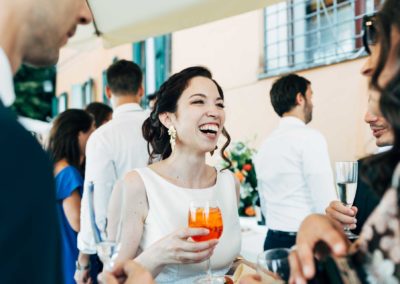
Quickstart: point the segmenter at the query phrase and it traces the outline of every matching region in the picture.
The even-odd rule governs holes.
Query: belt
[[[296,237],[297,233],[298,232],[288,232],[276,230],[268,229],[268,233],[270,232],[272,234],[279,236],[287,236]]]

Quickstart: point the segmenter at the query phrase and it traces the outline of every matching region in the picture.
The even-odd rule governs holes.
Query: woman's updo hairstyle
[[[222,89],[216,81],[212,78],[212,74],[207,68],[199,66],[193,66],[185,69],[173,75],[161,85],[160,89],[155,94],[157,99],[153,109],[149,117],[144,122],[142,128],[143,136],[148,143],[148,149],[150,157],[150,163],[161,158],[162,160],[167,158],[172,154],[171,146],[169,141],[170,139],[167,128],[163,125],[159,119],[159,115],[166,112],[176,113],[178,101],[184,91],[188,86],[191,79],[195,77],[203,77],[208,78],[214,82],[218,90],[220,97],[224,100],[224,95]],[[230,142],[230,136],[224,127],[222,134],[227,140],[221,150],[221,157],[230,164],[231,163],[224,153]]]

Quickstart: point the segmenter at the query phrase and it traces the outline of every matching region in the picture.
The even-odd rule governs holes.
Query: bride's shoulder
[[[135,169],[126,173],[123,178],[119,181],[119,187],[123,189],[127,194],[132,194],[136,196],[136,195],[145,194],[145,185],[143,181],[142,177],[140,173],[143,169]]]

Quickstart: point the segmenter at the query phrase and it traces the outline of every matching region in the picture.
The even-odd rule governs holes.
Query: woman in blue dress
[[[57,209],[59,214],[60,222],[62,246],[62,265],[64,284],[74,284],[75,262],[78,256],[77,241],[77,234],[80,229],[80,211],[81,199],[83,188],[83,180],[82,171],[84,163],[86,142],[94,129],[94,120],[92,116],[84,110],[70,109],[60,114],[55,120],[50,134],[48,150],[54,162],[54,171],[56,186]]]

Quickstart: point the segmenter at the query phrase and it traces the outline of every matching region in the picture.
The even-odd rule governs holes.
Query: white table
[[[257,255],[263,252],[263,246],[267,231],[267,227],[258,225],[255,217],[240,217],[240,222],[242,234],[242,241],[241,250],[240,254],[246,259],[252,262],[256,262],[257,258]]]

